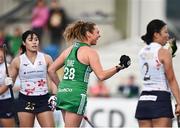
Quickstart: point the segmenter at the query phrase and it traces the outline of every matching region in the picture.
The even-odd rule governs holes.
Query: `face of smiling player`
[[[99,29],[95,24],[94,29],[91,34],[90,32],[88,32],[87,36],[88,34],[88,38],[89,40],[91,45],[96,45],[97,44],[97,40],[100,38],[100,34]]]

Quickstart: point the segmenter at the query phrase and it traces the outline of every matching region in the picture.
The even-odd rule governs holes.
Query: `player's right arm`
[[[12,61],[9,68],[10,69],[9,72],[10,77],[12,78],[15,83],[15,81],[19,71],[20,59],[19,57],[15,57]]]
[[[11,77],[5,77],[3,85],[0,85],[0,95],[7,91],[8,90],[8,86],[13,85],[13,81]]]
[[[0,84],[0,95],[7,91],[9,87],[7,86],[12,85],[13,85],[13,83],[12,78],[8,77],[7,78],[7,74],[5,78],[4,77],[4,82],[1,86]],[[8,67],[8,72],[10,70],[9,65],[9,63],[7,69]]]
[[[66,56],[71,52],[69,51],[73,48],[71,47],[62,52],[58,58],[52,63],[48,69],[48,73],[53,82],[57,85],[59,84],[59,79],[57,74],[56,71],[64,66],[64,62],[66,58]]]

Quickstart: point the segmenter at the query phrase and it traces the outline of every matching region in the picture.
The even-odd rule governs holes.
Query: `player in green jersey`
[[[96,51],[91,46],[97,44],[97,41],[100,37],[100,35],[98,27],[95,23],[89,22],[80,21],[76,21],[68,26],[65,30],[64,36],[67,42],[71,42],[74,44],[63,51],[61,55],[59,56],[48,70],[49,74],[52,79],[58,86],[59,83],[57,95],[57,107],[62,110],[63,118],[65,123],[65,127],[79,127],[84,114],[87,101],[87,87],[89,76],[92,70],[100,80],[104,80],[109,78],[115,74],[122,69],[127,68],[130,64],[130,58],[125,55],[121,56],[120,61],[118,65],[106,70],[103,70],[102,66],[99,59],[99,56]],[[55,71],[64,66],[64,75],[62,81],[60,82],[58,77]]]

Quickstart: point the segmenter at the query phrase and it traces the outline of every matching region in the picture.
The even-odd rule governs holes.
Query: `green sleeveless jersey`
[[[89,78],[89,76],[92,70],[91,69],[89,65],[82,64],[77,58],[77,52],[80,47],[84,46],[88,46],[88,44],[83,43],[79,42],[75,42],[77,43],[74,43],[73,47],[70,53],[66,59],[65,61],[64,70],[64,75],[62,81],[59,83],[57,97],[57,107],[61,109],[75,113],[82,115],[84,114],[87,101],[87,94],[86,96],[87,90],[87,86]]]
[[[60,86],[63,86],[65,83],[65,87],[68,83],[68,85],[75,86],[78,88],[77,86],[80,85],[84,86],[84,89],[87,90],[87,86],[89,78],[89,76],[92,70],[91,69],[89,65],[82,64],[81,61],[80,63],[77,57],[77,52],[80,47],[84,46],[88,46],[88,44],[80,42],[75,42],[77,43],[74,43],[73,47],[70,53],[66,59],[65,61],[64,70],[64,74],[63,79],[60,84]]]

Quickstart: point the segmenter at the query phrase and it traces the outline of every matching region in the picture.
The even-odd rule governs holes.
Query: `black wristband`
[[[119,72],[121,69],[122,68],[118,66],[114,66],[116,67],[116,72]]]

